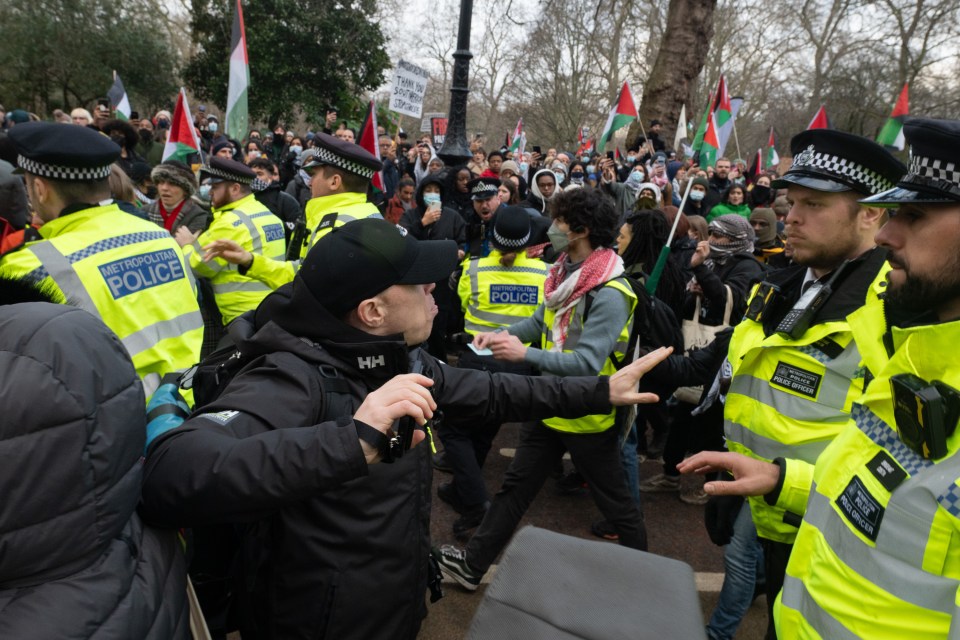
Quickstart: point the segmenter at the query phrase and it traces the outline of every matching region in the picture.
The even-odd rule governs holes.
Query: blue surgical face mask
[[[210,193],[211,185],[207,184],[203,184],[205,185],[200,185],[198,192],[198,196],[203,200],[210,200]]]
[[[521,162],[519,165],[522,174],[526,174],[527,173],[529,168],[529,164],[526,162]]]
[[[428,206],[432,204],[438,204],[442,201],[439,193],[431,193],[433,192],[423,194],[423,199],[426,205]]]
[[[303,151],[302,146],[298,145],[294,145],[289,148],[289,151],[298,155]]]
[[[562,183],[565,179],[565,174],[559,171],[554,173],[558,185]]]
[[[208,130],[212,133],[216,133],[218,130],[218,123],[214,121],[208,124]]]
[[[588,165],[587,168],[587,173],[592,174],[596,172],[596,166],[594,165]]]
[[[689,198],[694,201],[699,201],[703,200],[706,194],[704,191],[695,190],[691,190],[690,195],[689,193]]]
[[[628,155],[627,157],[627,161],[628,163],[632,163],[635,162],[636,158],[636,156],[634,155]]]
[[[589,156],[582,156],[581,159],[581,161],[585,163],[589,161]]]
[[[630,174],[630,178],[634,181],[638,182],[643,180],[643,173],[639,171],[634,171]]]

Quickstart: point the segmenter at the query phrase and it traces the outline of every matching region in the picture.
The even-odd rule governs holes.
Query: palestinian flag
[[[113,84],[106,94],[109,100],[116,118],[124,120],[129,120],[131,109],[129,99],[121,80],[119,76],[114,71],[114,80]]]
[[[905,83],[894,106],[891,114],[881,130],[876,140],[880,144],[886,147],[903,151],[905,145],[905,141],[903,131],[903,122],[905,118],[909,113],[908,98],[908,83]]]
[[[708,120],[707,128],[700,151],[698,165],[702,167],[715,166],[717,158],[719,146],[718,129],[715,114],[711,113]]]
[[[236,4],[232,28],[231,47],[231,53],[229,63],[229,78],[227,100],[227,112],[225,134],[238,139],[244,139],[248,131],[248,91],[250,83],[249,66],[242,9],[240,0],[235,0]]]
[[[360,128],[359,137],[357,144],[364,149],[379,159],[381,159],[379,150],[378,129],[375,106],[373,101],[370,100],[367,113]],[[377,171],[372,178],[372,185],[376,191],[385,192],[382,171]]]
[[[508,150],[515,153],[522,151],[523,131],[523,123],[522,118],[520,118],[515,128]]]
[[[181,87],[172,118],[170,132],[162,156],[162,161],[177,160],[189,165],[189,157],[200,152],[200,146],[187,100],[185,90]]]
[[[763,163],[761,166],[765,169],[775,168],[779,165],[780,159],[776,149],[776,143],[774,129],[772,126],[770,129],[767,145],[764,151]]]
[[[703,143],[703,139],[707,131],[709,116],[712,110],[713,102],[713,94],[711,93],[709,97],[707,107],[703,114],[702,118],[695,134],[693,142],[691,146],[694,153],[698,153]]]
[[[587,139],[583,127],[578,128],[578,129],[578,146],[577,155],[581,156],[585,154],[589,154],[593,151],[594,139]]]
[[[603,149],[612,136],[614,132],[628,125],[632,122],[637,120],[639,116],[628,82],[624,82],[618,97],[617,102],[611,111],[602,133],[598,142],[598,149]]]
[[[734,117],[734,113],[724,76],[722,73],[719,79],[715,97],[713,103],[712,110],[714,115],[718,141],[719,143],[718,152],[722,153],[733,131]]]
[[[825,106],[822,104],[809,124],[806,130],[817,129],[832,129],[829,119],[825,110]]]

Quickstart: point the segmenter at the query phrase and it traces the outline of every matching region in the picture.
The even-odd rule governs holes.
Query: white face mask
[[[433,204],[438,204],[442,201],[439,193],[423,193],[423,199],[426,205],[429,206]]]
[[[692,190],[689,195],[689,198],[695,202],[703,200],[706,194],[705,192],[697,190]]]

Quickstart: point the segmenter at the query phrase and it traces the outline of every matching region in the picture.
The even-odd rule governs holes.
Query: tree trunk
[[[699,116],[698,111],[690,102],[691,86],[704,67],[714,32],[714,16],[717,0],[670,0],[666,27],[659,51],[650,75],[645,85],[639,109],[640,119],[646,129],[653,118],[659,119],[663,126],[662,139],[672,144],[682,105],[687,104],[687,120],[696,122]],[[635,122],[628,131],[628,145],[641,135],[639,124]]]

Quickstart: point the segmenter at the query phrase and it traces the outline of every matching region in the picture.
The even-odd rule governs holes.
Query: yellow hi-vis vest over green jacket
[[[237,267],[219,257],[204,263],[202,247],[215,240],[222,239],[233,240],[256,256],[280,260],[285,257],[285,235],[282,221],[255,199],[255,195],[251,193],[241,199],[213,211],[213,219],[208,229],[193,243],[182,248],[194,273],[211,281],[215,300],[225,325],[243,313],[256,308],[259,304],[272,290],[267,284],[238,272]]]
[[[605,431],[615,425],[616,407],[608,414],[591,415],[574,419],[552,418],[543,420],[544,424],[555,430],[574,433],[596,433]],[[614,353],[621,362],[626,358],[630,334],[633,327],[634,312],[637,302],[636,295],[630,286],[621,279],[612,279],[602,286],[616,289],[623,294],[629,302],[630,311],[626,325],[622,328],[615,344]],[[585,324],[583,316],[587,296],[582,296],[575,307],[569,326],[566,340],[562,351],[566,353],[574,351],[584,330]],[[544,307],[543,331],[541,342],[545,351],[555,350],[552,331],[556,310]],[[609,355],[597,375],[602,376],[612,376],[618,369]]]
[[[23,277],[49,289],[59,301],[77,306],[99,317],[118,337],[126,349],[143,383],[146,398],[150,399],[164,374],[190,367],[198,361],[203,335],[203,323],[196,297],[196,284],[176,242],[164,228],[121,211],[114,203],[70,212],[44,224],[39,231],[44,240],[32,242],[0,259],[0,275],[12,278]]]
[[[503,253],[494,249],[488,257],[468,259],[457,288],[464,314],[466,332],[472,335],[508,326],[532,315],[543,300],[543,290],[549,266],[541,260],[527,257],[526,252],[520,251],[511,267],[500,264]]]
[[[890,377],[899,374],[913,374],[927,383],[939,381],[960,390],[960,358],[956,357],[960,336],[960,321],[888,329],[878,286],[864,308],[848,317],[868,372],[866,391],[852,410],[852,421],[818,458],[804,518],[791,555],[783,590],[775,605],[775,619],[780,640],[819,638],[829,639],[868,638],[872,640],[960,638],[960,443],[960,428],[946,440],[946,456],[930,460],[908,447],[899,436]]]
[[[804,334],[795,340],[772,331],[789,308],[780,307],[772,319],[758,321],[751,319],[751,311],[734,329],[728,354],[733,374],[724,409],[724,429],[728,450],[766,461],[783,458],[789,461],[783,492],[808,491],[814,463],[825,448],[846,425],[853,402],[861,395],[863,386],[860,354],[845,316],[863,304],[871,283],[884,277],[889,268],[884,261],[885,251],[876,249],[850,264],[846,275]],[[768,504],[763,497],[752,497],[748,500],[759,537],[778,542],[792,544],[799,527],[799,514],[789,515],[783,507]],[[782,293],[791,302],[797,298],[806,268],[796,267],[771,274],[767,280],[786,279]]]
[[[374,204],[367,201],[365,193],[345,192],[311,199],[307,202],[305,210],[307,230],[310,235],[300,253],[300,261],[287,261],[256,257],[246,275],[266,283],[271,289],[275,289],[293,280],[301,261],[316,242],[331,230],[353,221],[370,217],[382,218],[378,208]]]

